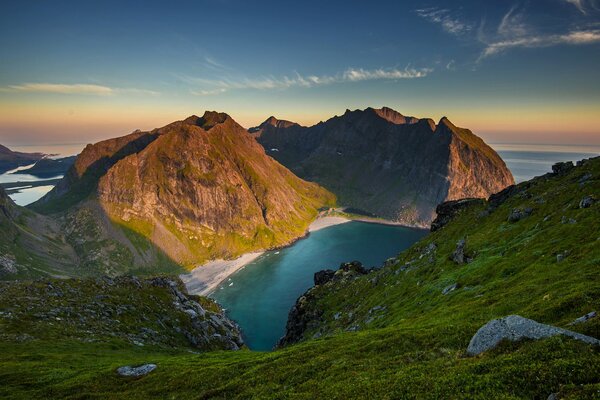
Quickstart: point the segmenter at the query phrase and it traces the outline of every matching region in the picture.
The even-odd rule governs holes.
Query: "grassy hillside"
[[[600,158],[566,172],[523,183],[492,203],[479,203],[460,212],[453,220],[389,262],[380,270],[314,287],[305,297],[304,308],[312,317],[300,343],[266,354],[248,351],[193,354],[186,348],[138,347],[118,339],[86,343],[84,338],[5,340],[0,343],[0,396],[4,398],[233,398],[471,398],[545,399],[553,392],[560,398],[591,399],[600,396],[600,349],[562,337],[506,344],[475,357],[466,357],[467,344],[477,329],[491,319],[516,314],[600,338],[600,317],[593,318],[583,324],[569,325],[575,319],[600,307],[600,202],[583,208],[579,205],[586,196],[600,197]],[[117,366],[154,362],[159,368],[141,379],[124,379],[115,374]],[[453,254],[462,239],[465,243],[463,262]],[[0,321],[6,318],[4,306]]]

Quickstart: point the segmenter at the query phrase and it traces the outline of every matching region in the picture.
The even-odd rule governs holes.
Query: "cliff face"
[[[479,138],[466,129],[457,128],[444,117],[437,126],[431,119],[420,119],[405,116],[388,108],[377,110],[369,108],[363,111],[348,111],[343,115],[307,128],[294,124],[273,123],[271,118],[258,127],[250,130],[270,155],[285,165],[302,178],[319,183],[338,196],[340,204],[360,209],[379,216],[412,225],[427,226],[433,218],[436,205],[447,200],[469,197],[486,197],[514,183],[511,173],[497,154]]]
[[[86,147],[60,185],[34,206],[38,210],[62,215],[67,230],[73,233],[74,240],[79,236],[87,237],[86,244],[95,243],[95,251],[103,253],[101,258],[113,257],[104,249],[117,246],[120,253],[132,255],[114,260],[118,264],[150,265],[162,255],[179,265],[192,266],[212,258],[233,257],[247,251],[284,245],[302,236],[320,207],[335,202],[334,196],[316,184],[303,181],[267,155],[259,144],[239,125],[226,114],[207,111],[203,117],[193,116],[149,132],[139,132]],[[107,273],[114,274],[113,261],[107,260],[104,264]],[[82,257],[91,252],[81,248]],[[152,256],[153,249],[158,249],[158,253]]]

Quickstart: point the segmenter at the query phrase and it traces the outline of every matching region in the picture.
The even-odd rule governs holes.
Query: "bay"
[[[267,252],[252,263],[232,275],[219,286],[211,296],[227,310],[227,314],[241,326],[247,345],[254,350],[270,350],[284,333],[289,311],[299,296],[312,286],[314,273],[324,269],[337,269],[342,262],[357,260],[367,267],[372,266],[380,267],[386,259],[393,257],[426,235],[427,230],[359,222],[350,222],[320,230],[284,249]]]

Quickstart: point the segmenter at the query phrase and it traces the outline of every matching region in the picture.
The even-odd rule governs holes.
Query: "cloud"
[[[562,44],[571,45],[579,45],[596,43],[600,43],[600,30],[578,30],[562,34],[555,34],[543,36],[527,36],[514,38],[487,44],[487,45],[480,57],[480,60],[486,57],[503,52],[509,49],[522,47],[523,48],[548,47]]]
[[[571,4],[577,8],[582,14],[586,15],[589,11],[594,10],[598,10],[598,6],[596,3],[597,0],[564,0],[568,3]]]
[[[452,16],[449,10],[436,8],[416,9],[415,11],[419,16],[432,22],[440,25],[446,32],[457,35],[463,34],[473,29],[472,25],[464,22],[457,18]]]
[[[194,95],[201,96],[208,96],[217,95],[223,93],[227,91],[227,89],[221,88],[217,89],[209,90],[192,90],[190,93]]]
[[[422,78],[427,76],[433,70],[428,68],[418,69],[408,67],[404,69],[374,69],[370,70],[361,68],[349,68],[340,73],[333,75],[321,75],[323,76],[309,75],[305,76],[296,72],[292,75],[279,78],[273,77],[264,77],[252,79],[247,78],[235,79],[214,79],[196,78],[178,75],[180,79],[189,84],[201,86],[204,88],[197,90],[191,90],[192,94],[204,96],[220,94],[232,89],[247,89],[268,90],[285,89],[295,87],[302,87],[307,88],[328,85],[337,83],[367,81],[378,80],[393,80]]]
[[[107,96],[122,93],[145,95],[156,95],[159,93],[149,90],[130,88],[113,88],[105,86],[93,84],[67,84],[45,83],[24,83],[19,85],[10,85],[6,87],[0,88],[1,93],[2,92],[44,93],[65,94],[79,94],[88,95]]]
[[[499,25],[497,30],[499,34],[505,37],[521,37],[527,35],[529,32],[529,30],[524,22],[524,14],[516,12],[516,7],[513,7],[504,15]]]

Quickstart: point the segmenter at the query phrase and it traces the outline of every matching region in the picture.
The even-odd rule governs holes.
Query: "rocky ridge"
[[[337,195],[341,204],[362,210],[377,216],[415,226],[429,226],[434,216],[435,207],[444,201],[473,197],[484,198],[514,183],[511,173],[496,152],[469,130],[457,127],[444,117],[436,125],[432,120],[407,117],[389,108],[385,108],[350,111],[310,127],[269,119],[259,126],[249,130],[272,156],[302,178],[319,183]]]

